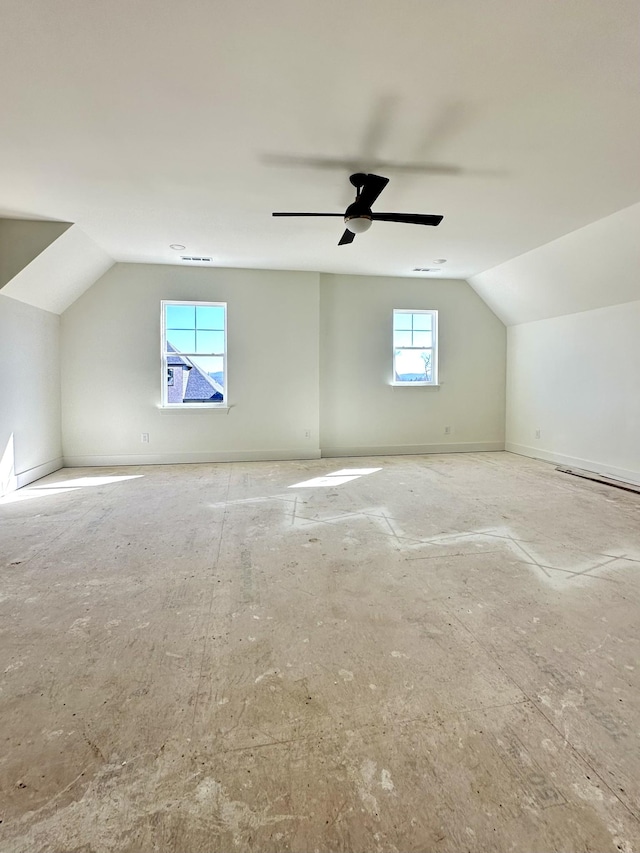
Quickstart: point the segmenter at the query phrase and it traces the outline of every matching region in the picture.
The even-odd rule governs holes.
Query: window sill
[[[230,411],[230,406],[199,404],[201,405],[160,405],[157,407],[160,412],[167,413],[181,413],[185,412],[196,413],[207,413],[216,412],[226,414]]]
[[[441,383],[436,383],[415,381],[403,382],[393,381],[389,383],[392,387],[408,387],[439,388]]]

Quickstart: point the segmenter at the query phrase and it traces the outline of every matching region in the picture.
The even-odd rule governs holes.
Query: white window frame
[[[227,302],[221,302],[190,300],[161,300],[161,408],[176,411],[190,411],[206,409],[228,409],[227,344]],[[221,357],[223,361],[224,385],[223,401],[208,403],[203,402],[189,403],[169,403],[167,397],[167,380],[168,376],[166,322],[166,307],[171,305],[215,307],[222,307],[224,311],[224,352],[189,353],[183,352],[178,353],[188,358],[209,357]]]
[[[393,308],[392,323],[392,378],[391,385],[401,387],[438,387],[438,311],[434,309]],[[395,366],[395,351],[399,349],[405,350],[412,349],[420,349],[418,350],[430,349],[427,347],[400,347],[395,345],[395,318],[396,314],[429,314],[432,318],[432,368],[431,373],[432,377],[431,381],[409,380],[404,381],[396,379]]]

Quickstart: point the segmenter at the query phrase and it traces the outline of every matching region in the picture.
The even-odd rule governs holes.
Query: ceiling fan
[[[344,217],[346,228],[338,244],[343,245],[353,242],[356,234],[362,233],[370,228],[373,221],[381,221],[438,226],[444,217],[440,215],[408,214],[404,213],[373,213],[371,207],[390,180],[386,177],[358,172],[350,176],[350,182],[356,189],[356,199],[347,209],[344,214],[338,213],[313,213],[273,212],[273,217],[312,217],[317,216]]]

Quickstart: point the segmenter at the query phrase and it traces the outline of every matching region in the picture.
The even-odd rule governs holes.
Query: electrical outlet
[[[538,428],[535,432],[535,437],[536,439],[540,439],[541,437],[541,430],[539,429]]]
[[[144,443],[149,443],[150,438],[149,437],[149,433],[142,433],[141,436],[141,442]]]
[[[451,426],[445,426],[444,431],[444,432],[446,435],[450,435],[451,433]]]
[[[310,439],[311,435],[311,431],[307,429],[306,431],[305,429],[305,437],[306,439]]]

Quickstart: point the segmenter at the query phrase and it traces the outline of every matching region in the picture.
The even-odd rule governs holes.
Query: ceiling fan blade
[[[339,245],[349,244],[353,241],[355,237],[355,233],[346,228],[338,244]]]
[[[261,159],[266,165],[275,166],[352,172],[365,172],[369,169],[405,174],[450,175],[460,175],[464,174],[496,176],[502,174],[495,170],[473,170],[450,164],[433,162],[404,162],[378,159],[326,157],[316,156],[302,156],[274,154],[264,154]]]
[[[344,217],[344,213],[322,213],[300,212],[273,212],[271,216],[276,217]]]
[[[377,199],[382,191],[389,182],[388,178],[372,174],[367,174],[366,181],[362,187],[358,201],[364,208],[371,208],[373,204]]]
[[[397,222],[411,224],[419,224],[433,226],[438,226],[444,217],[441,215],[427,215],[417,214],[395,213],[372,213],[372,220],[377,221]]]
[[[262,154],[262,160],[266,165],[275,166],[305,168],[346,171],[350,172],[367,171],[363,167],[363,162],[357,158],[346,158],[315,156],[293,155],[270,153]]]

